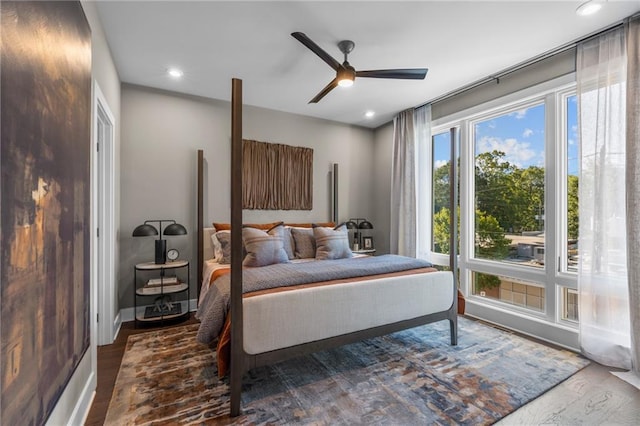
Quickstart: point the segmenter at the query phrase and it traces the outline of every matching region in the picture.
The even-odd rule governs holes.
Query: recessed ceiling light
[[[375,112],[370,110],[365,112],[365,116],[366,118],[370,118],[374,117],[375,113]]]
[[[178,78],[182,77],[184,73],[180,70],[176,68],[171,68],[167,70],[167,72],[171,77]]]
[[[586,16],[594,14],[602,8],[602,4],[599,2],[594,0],[590,0],[583,3],[576,9],[576,13],[580,16]]]

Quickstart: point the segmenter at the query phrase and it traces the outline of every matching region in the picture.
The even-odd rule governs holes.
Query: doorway
[[[113,343],[121,322],[120,316],[116,311],[117,292],[115,268],[115,133],[115,119],[101,90],[96,82],[94,86],[94,120],[95,159],[94,163],[95,171],[95,196],[94,200],[96,229],[94,234],[96,239],[95,249],[96,287],[96,297],[97,345],[104,345]]]

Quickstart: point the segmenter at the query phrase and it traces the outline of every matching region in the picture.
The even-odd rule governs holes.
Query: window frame
[[[429,210],[431,217],[430,223],[431,233],[431,240],[429,243],[429,249],[430,255],[438,258],[439,265],[449,265],[449,254],[434,251],[435,241],[435,230],[433,217],[434,213],[435,195],[435,182],[433,178],[435,171],[434,167],[435,163],[434,147],[433,143],[436,136],[444,134],[451,135],[451,129],[455,127],[456,131],[455,133],[457,140],[452,142],[458,144],[456,150],[459,158],[460,130],[459,126],[453,126],[448,128],[443,128],[438,132],[432,132],[431,139],[431,144],[430,148],[431,154],[429,167],[431,184],[430,186],[431,190],[430,202],[431,204]],[[452,141],[451,141],[449,136],[449,156]],[[456,167],[459,176],[460,171],[458,167]],[[450,178],[450,185],[451,183],[451,176]]]
[[[577,289],[577,273],[560,270],[561,262],[566,260],[566,185],[567,136],[561,133],[566,127],[566,99],[576,93],[575,72],[535,86],[492,100],[460,112],[432,121],[432,135],[436,135],[454,127],[459,128],[460,182],[460,251],[458,257],[460,273],[460,287],[467,300],[468,314],[548,340],[572,349],[578,349],[578,323],[563,319],[563,288]],[[475,191],[475,142],[473,138],[473,123],[541,102],[545,103],[545,263],[544,268],[502,264],[494,260],[474,258],[474,229]],[[472,276],[474,272],[510,277],[521,281],[544,285],[545,293],[544,310],[540,312],[472,294]],[[429,257],[433,263],[439,265],[449,265],[449,255],[431,252]],[[428,166],[433,177],[433,159]]]
[[[501,108],[494,109],[487,113],[478,115],[468,122],[469,140],[468,142],[473,145],[472,149],[473,153],[473,161],[472,166],[473,170],[468,170],[472,175],[472,184],[473,194],[475,194],[475,147],[475,127],[477,123],[483,122],[510,114],[519,110],[535,107],[543,104],[545,108],[545,117],[544,121],[545,133],[545,147],[544,152],[545,158],[544,171],[545,169],[544,207],[547,212],[547,195],[548,191],[547,186],[547,149],[548,140],[547,129],[548,125],[547,120],[547,95],[543,95],[538,97],[533,97],[522,102],[513,103]],[[475,256],[475,244],[470,244],[469,249],[470,261],[481,263],[487,262],[504,264],[500,260],[480,258]],[[475,196],[473,206],[468,207],[473,211],[466,211],[470,216],[471,228],[475,233]],[[512,264],[514,268],[519,269],[523,268],[530,269],[531,267],[527,266]],[[543,271],[547,269],[546,253],[543,268],[535,268]],[[545,248],[547,245],[547,239],[545,234]],[[547,223],[545,219],[545,230],[546,232]]]

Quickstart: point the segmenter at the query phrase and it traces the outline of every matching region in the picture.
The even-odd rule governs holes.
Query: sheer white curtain
[[[415,148],[414,113],[413,108],[399,113],[394,119],[392,178],[390,229],[390,249],[391,253],[413,257],[416,257],[416,188]]]
[[[626,209],[628,238],[627,242],[628,254],[629,283],[631,339],[631,362],[636,381],[636,387],[640,381],[640,15],[630,20],[627,30],[627,99],[626,106],[627,110],[626,135],[626,179],[627,201]]]
[[[630,369],[630,326],[626,244],[627,236],[625,205],[625,176],[626,68],[627,60],[624,28],[619,28],[579,44],[577,54],[577,84],[581,149],[581,161],[579,199],[580,236],[579,243],[580,256],[578,277],[581,349],[587,357],[606,365]]]
[[[416,220],[416,257],[428,260],[430,260],[431,244],[432,239],[431,232],[432,178],[429,172],[432,160],[431,137],[431,104],[416,109],[414,114],[416,161],[416,197],[417,201]]]

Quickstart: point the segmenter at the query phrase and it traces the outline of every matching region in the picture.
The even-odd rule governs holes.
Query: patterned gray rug
[[[459,345],[449,345],[448,321],[444,321],[353,344],[253,370],[245,376],[242,399],[243,415],[233,419],[229,418],[228,381],[217,378],[212,351],[195,341],[197,324],[136,335],[129,338],[105,421],[106,425],[143,424],[303,424],[491,424],[558,384],[590,363],[572,352],[553,349],[471,320],[459,318]]]

